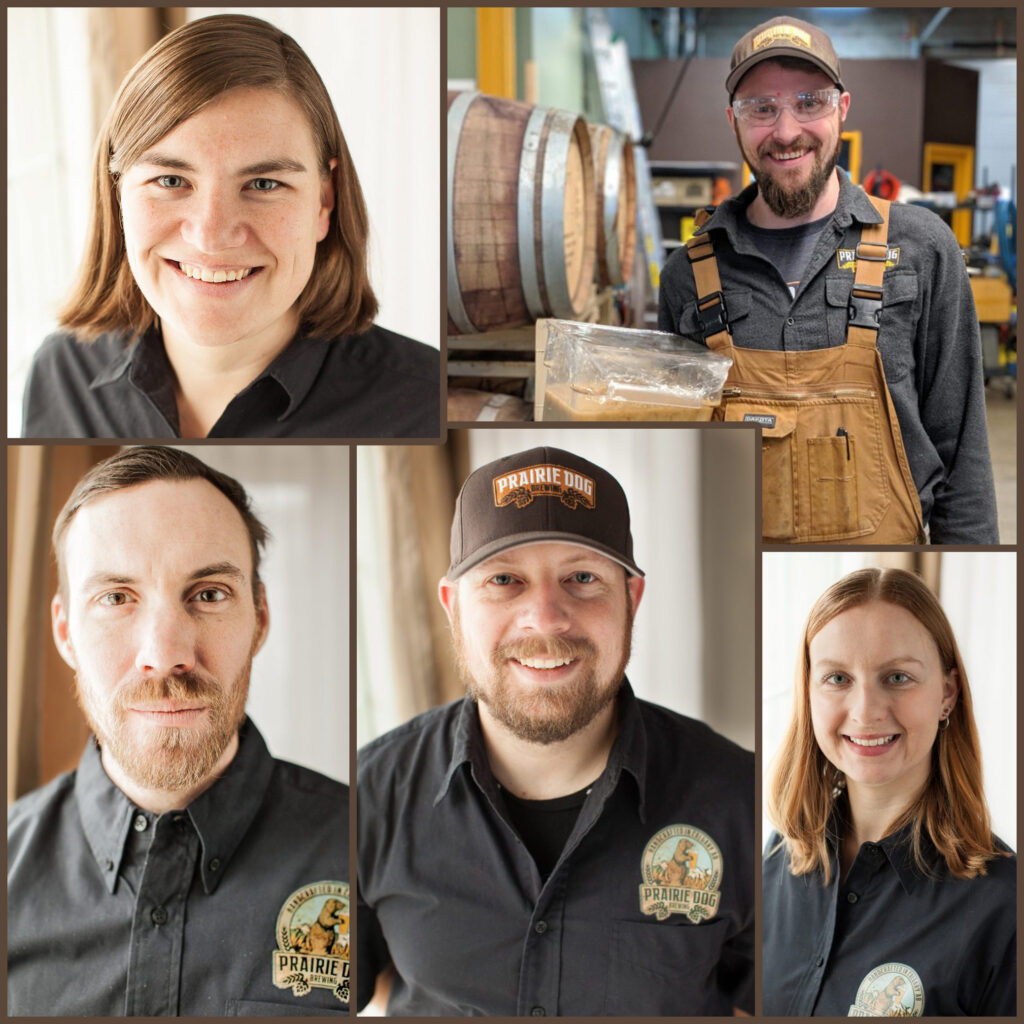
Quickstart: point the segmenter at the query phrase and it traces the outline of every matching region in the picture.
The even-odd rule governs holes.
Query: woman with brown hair
[[[777,830],[767,844],[763,875],[763,999],[766,1016],[958,1016],[1013,1015],[1016,1011],[1016,858],[991,831],[982,786],[980,753],[966,671],[949,623],[935,596],[917,575],[903,570],[866,569],[847,575],[827,589],[812,608],[805,627],[792,717],[765,793],[768,813]]]
[[[62,332],[49,337],[34,358],[26,393],[25,437],[109,437],[439,437],[440,431],[439,352],[373,325],[377,304],[367,274],[368,219],[360,186],[330,97],[310,60],[292,38],[263,20],[243,15],[218,15],[191,22],[165,37],[145,54],[124,80],[96,142],[88,239],[77,280],[60,316]]]

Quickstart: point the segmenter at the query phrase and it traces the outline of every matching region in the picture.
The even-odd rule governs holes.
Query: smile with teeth
[[[806,148],[793,150],[781,152],[771,153],[772,159],[783,162],[795,160],[800,158],[807,154],[810,150]]]
[[[523,657],[514,659],[520,664],[527,668],[536,669],[544,669],[548,670],[558,668],[572,663],[575,660],[571,658],[539,658]]]
[[[890,744],[898,738],[898,734],[894,734],[889,736],[870,738],[861,738],[847,735],[845,738],[855,745],[863,747],[877,747]]]
[[[222,269],[214,270],[185,263],[178,261],[177,266],[188,277],[208,283],[219,283],[239,281],[248,276],[255,268],[234,269],[226,270]]]

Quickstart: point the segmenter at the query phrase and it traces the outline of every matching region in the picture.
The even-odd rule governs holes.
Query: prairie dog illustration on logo
[[[893,962],[876,967],[865,977],[858,989],[855,1004],[850,1007],[848,1016],[900,1017],[918,1017],[923,1015],[924,1003],[924,992],[920,977],[912,968],[904,964]]]
[[[643,914],[655,916],[656,920],[666,920],[672,912],[684,914],[695,924],[714,917],[718,910],[723,866],[721,853],[717,845],[705,832],[688,825],[671,825],[658,832],[645,847],[641,865],[643,884],[639,887],[640,909]]]
[[[348,1006],[350,984],[349,925],[349,887],[347,883],[332,881],[321,881],[304,886],[289,896],[279,914],[276,927],[277,950],[273,953],[273,984],[279,988],[291,988],[294,995],[303,997],[314,987],[331,989],[341,1002]]]

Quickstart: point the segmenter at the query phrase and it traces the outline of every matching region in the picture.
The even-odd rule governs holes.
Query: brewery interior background
[[[661,261],[693,232],[693,212],[738,191],[749,179],[727,122],[724,83],[733,44],[757,22],[786,13],[815,23],[829,33],[841,58],[852,102],[844,133],[843,163],[854,181],[929,207],[950,224],[967,258],[981,329],[1001,542],[1016,543],[1016,26],[1013,8],[703,8],[451,8],[447,11],[449,419],[546,419],[534,376],[543,339],[536,322],[550,316],[602,324],[654,329]],[[465,254],[475,248],[459,238],[460,133],[474,127],[473,91],[529,107],[544,106],[581,116],[590,127],[595,166],[575,171],[571,154],[557,179],[565,183],[563,243],[565,267],[552,273],[542,232],[530,239],[537,261],[534,301],[504,303],[500,310],[475,304],[474,285],[485,288],[488,274],[465,265]],[[490,218],[513,233],[523,230],[524,186],[513,165],[507,182],[504,212]],[[607,201],[593,230],[570,221],[575,189],[603,189]],[[602,140],[593,125],[624,129]],[[636,170],[633,194],[628,191],[628,166]],[[614,147],[646,140],[624,155]],[[615,200],[607,199],[615,177],[621,182]]]

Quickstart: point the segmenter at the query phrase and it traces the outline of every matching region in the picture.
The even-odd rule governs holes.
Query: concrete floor
[[[1008,399],[1002,380],[991,381],[986,391],[986,401],[989,442],[992,457],[1001,544],[1017,544],[1017,407],[1016,390]]]

